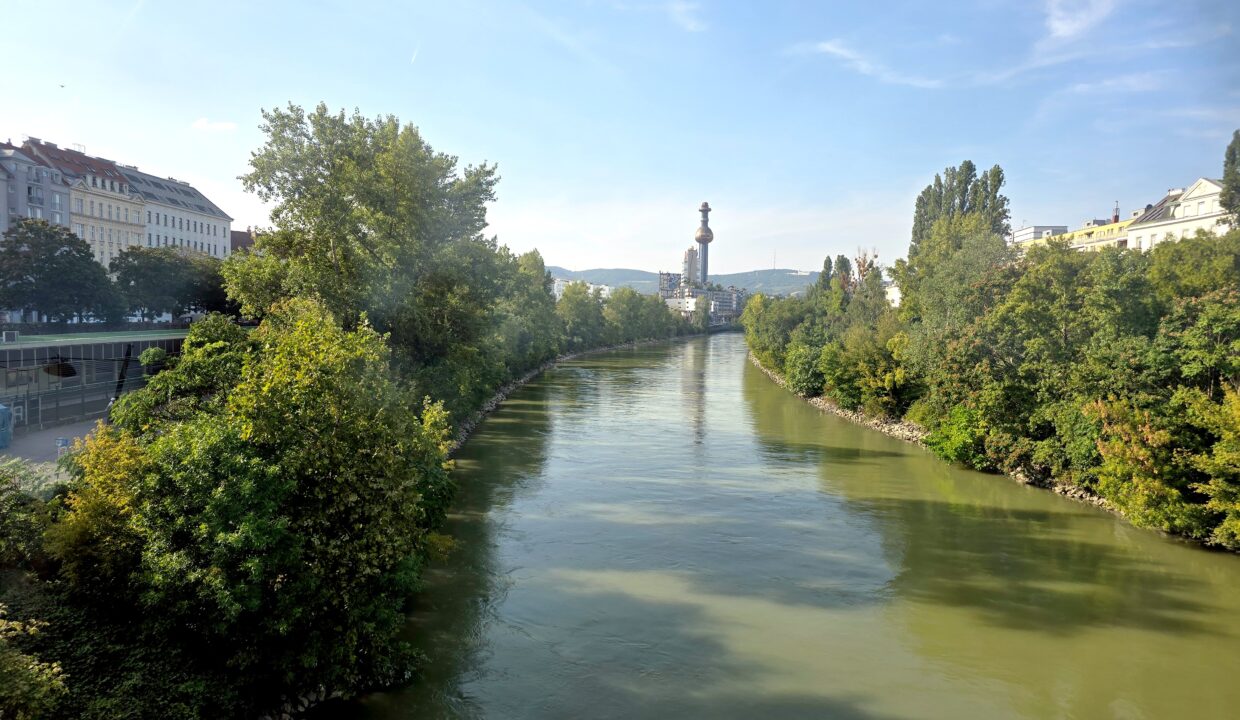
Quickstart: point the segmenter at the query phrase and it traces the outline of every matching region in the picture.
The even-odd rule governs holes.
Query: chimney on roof
[[[1111,222],[1114,223],[1118,223],[1120,219],[1119,210],[1119,204],[1118,199],[1115,203],[1115,206]]]
[[[85,146],[79,143],[72,144],[72,149],[78,152],[85,154],[86,150]],[[56,145],[51,145],[54,147]]]

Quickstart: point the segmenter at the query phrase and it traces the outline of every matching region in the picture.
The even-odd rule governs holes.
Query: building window
[[[76,198],[76,206],[75,211],[80,214],[83,214],[83,198]]]
[[[79,223],[74,225],[74,232],[77,237],[84,240],[85,234],[84,229],[84,225]]]
[[[95,204],[94,200],[91,200],[89,205],[90,211],[90,215],[93,216],[95,215]]]
[[[53,211],[51,215],[52,222],[57,225],[62,224],[61,213]]]
[[[147,224],[151,224],[152,220],[152,218],[151,211],[147,211],[147,218],[146,220]]]

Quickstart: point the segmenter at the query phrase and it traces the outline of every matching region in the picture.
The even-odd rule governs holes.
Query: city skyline
[[[0,109],[0,139],[32,135],[156,174],[189,180],[236,219],[232,227],[267,224],[264,207],[235,180],[261,141],[259,109],[292,102],[397,116],[421,129],[428,143],[469,163],[495,162],[502,177],[487,232],[518,252],[538,247],[549,265],[673,270],[696,225],[689,213],[707,196],[721,211],[710,219],[729,242],[711,268],[723,274],[773,266],[817,270],[823,256],[874,247],[885,265],[906,251],[914,197],[935,173],[964,159],[1005,168],[1014,228],[1026,223],[1079,226],[1084,218],[1105,216],[1118,199],[1122,216],[1202,177],[1218,177],[1227,136],[1240,124],[1240,57],[1235,49],[1236,7],[1209,1],[1169,6],[1145,2],[1008,3],[985,0],[941,9],[902,5],[878,18],[858,9],[807,8],[791,2],[751,8],[704,2],[397,5],[369,4],[349,13],[340,8],[255,8],[228,2],[208,15],[193,7],[159,7],[141,2],[81,4],[65,20],[68,37],[102,27],[136,54],[132,62],[97,61],[92,46],[69,44],[51,54],[36,35],[13,36],[18,56],[47,58],[8,80],[13,102]],[[37,8],[22,5],[5,11],[15,27],[35,27]]]

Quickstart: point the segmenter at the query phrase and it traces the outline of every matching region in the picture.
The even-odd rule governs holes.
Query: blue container
[[[8,448],[11,443],[13,431],[13,414],[11,409],[7,405],[0,404],[0,448]]]

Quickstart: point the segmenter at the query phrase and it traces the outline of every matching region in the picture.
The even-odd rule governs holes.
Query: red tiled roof
[[[64,148],[38,140],[30,139],[22,146],[32,155],[56,168],[66,175],[77,177],[88,175],[95,175],[102,179],[128,184],[127,180],[116,165],[110,161],[90,156],[78,151]]]

